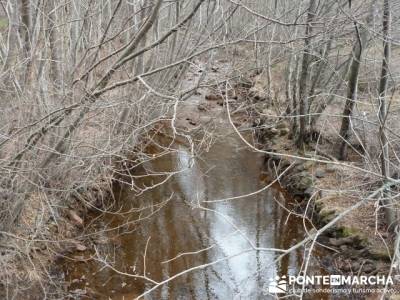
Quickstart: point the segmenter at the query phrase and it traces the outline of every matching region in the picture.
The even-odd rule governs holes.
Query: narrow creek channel
[[[279,254],[267,250],[247,251],[252,247],[286,249],[304,237],[303,219],[287,213],[277,202],[287,206],[291,200],[276,186],[246,197],[220,202],[204,202],[254,193],[266,186],[268,182],[263,174],[263,158],[246,147],[234,133],[220,135],[209,151],[201,154],[199,158],[192,159],[187,148],[182,145],[174,145],[175,151],[148,162],[145,167],[147,173],[151,172],[159,175],[138,179],[137,184],[148,187],[166,179],[162,172],[181,171],[163,183],[138,195],[128,186],[120,190],[116,197],[120,207],[118,211],[91,220],[98,231],[109,228],[117,228],[106,232],[94,242],[97,250],[82,254],[95,259],[77,261],[67,260],[64,265],[64,272],[70,291],[89,289],[95,299],[133,299],[153,287],[154,283],[142,278],[134,278],[118,273],[97,258],[103,258],[118,271],[132,274],[143,275],[145,271],[147,277],[159,282],[190,268],[222,260],[210,266],[189,272],[176,278],[146,295],[143,299],[273,299],[265,293],[270,279],[278,275],[298,274],[303,261],[304,249],[296,250],[278,262],[274,261]],[[309,269],[310,273],[319,274],[324,273],[313,263]],[[139,217],[143,220],[135,222]]]

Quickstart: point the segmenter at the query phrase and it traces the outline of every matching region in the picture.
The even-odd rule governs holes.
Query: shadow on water
[[[139,177],[134,183],[141,187],[149,187],[166,179],[162,172],[181,171],[163,183],[138,195],[128,186],[116,192],[121,214],[113,213],[103,215],[93,222],[97,230],[117,227],[95,240],[97,255],[93,252],[85,255],[101,257],[121,272],[143,275],[145,265],[146,276],[159,282],[190,268],[215,261],[222,260],[205,268],[184,274],[148,294],[144,299],[270,299],[266,291],[270,279],[278,275],[298,274],[303,259],[304,249],[294,251],[276,263],[277,253],[268,250],[248,251],[252,245],[258,248],[275,248],[286,249],[304,237],[303,220],[285,211],[275,200],[288,207],[292,201],[282,195],[282,191],[276,186],[250,196],[222,202],[203,202],[253,193],[268,184],[263,175],[262,157],[249,150],[238,137],[230,135],[219,138],[212,147],[199,158],[192,159],[186,147],[182,145],[174,145],[176,151],[145,164],[146,173],[156,173],[157,176]],[[70,291],[87,288],[99,299],[133,299],[153,286],[152,282],[139,278],[132,278],[118,273],[98,259],[81,262],[67,262],[64,268],[67,281],[71,283]],[[322,271],[312,264],[310,272],[320,275]]]

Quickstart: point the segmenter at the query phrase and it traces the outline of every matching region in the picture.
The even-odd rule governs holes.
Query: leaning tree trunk
[[[298,148],[302,148],[307,138],[307,126],[308,100],[307,84],[308,78],[308,72],[309,62],[311,58],[311,39],[312,23],[315,17],[317,2],[316,0],[310,0],[309,8],[308,9],[307,22],[304,43],[304,48],[305,46],[302,62],[299,86],[299,131],[296,142]]]
[[[350,118],[352,114],[355,102],[357,96],[359,72],[364,43],[363,40],[365,40],[366,33],[365,29],[361,34],[357,23],[355,23],[356,38],[357,40],[355,45],[353,49],[353,58],[350,67],[350,71],[348,83],[347,97],[345,105],[343,112],[343,117],[341,126],[340,131],[340,135],[342,139],[339,150],[339,159],[343,160],[347,159],[348,142],[350,127]]]

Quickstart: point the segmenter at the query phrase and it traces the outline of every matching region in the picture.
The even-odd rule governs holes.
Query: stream
[[[263,171],[263,157],[249,149],[234,132],[220,133],[212,147],[193,159],[188,148],[181,144],[174,144],[172,153],[162,155],[145,163],[142,174],[150,173],[154,176],[141,176],[139,171],[135,182],[136,186],[146,190],[139,195],[129,185],[116,192],[117,211],[94,218],[92,222],[98,232],[104,230],[95,241],[95,251],[87,251],[74,260],[67,260],[64,264],[65,280],[70,283],[69,291],[76,294],[90,292],[91,297],[98,299],[134,299],[155,286],[154,281],[160,282],[182,272],[182,274],[144,295],[143,299],[274,299],[267,293],[269,280],[277,276],[298,274],[303,260],[304,248],[297,249],[277,262],[278,253],[267,249],[272,248],[287,249],[305,236],[303,220],[282,208],[293,201],[276,184],[270,188],[259,191],[269,183]],[[320,274],[324,271],[314,262],[309,267],[309,273]],[[252,195],[227,201],[214,201],[248,194]],[[166,172],[179,172],[166,180]],[[209,264],[191,271],[183,271],[205,264]],[[141,275],[135,278],[121,273]],[[162,151],[162,147],[155,152]]]

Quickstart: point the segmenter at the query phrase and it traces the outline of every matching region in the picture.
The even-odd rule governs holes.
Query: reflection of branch
[[[103,269],[105,267],[109,268],[118,274],[132,278],[142,279],[147,281],[153,284],[157,285],[158,283],[158,282],[153,280],[145,275],[145,272],[144,275],[138,275],[130,273],[123,272],[117,269],[107,262],[105,259],[101,258],[97,248],[95,246],[95,251],[98,258],[97,260],[104,264],[104,265]]]
[[[204,264],[187,269],[172,276],[156,284],[151,288],[134,299],[138,300],[143,298],[155,290],[179,277],[180,277],[186,274],[197,270],[201,270],[214,265],[231,259],[250,252],[254,251],[253,247],[239,252],[233,255],[223,257],[212,262]],[[263,248],[264,251],[269,251],[273,252],[277,249],[273,249]],[[137,276],[133,276],[131,277],[135,277]]]
[[[148,246],[151,238],[151,236],[149,236],[146,243],[145,248],[145,249],[143,257],[143,275],[146,276],[146,259]]]
[[[213,200],[204,200],[201,202],[207,203],[226,202],[226,201],[240,199],[256,195],[257,194],[269,189],[271,187],[276,183],[279,182],[280,178],[289,170],[290,170],[293,165],[293,163],[290,165],[277,176],[274,180],[264,187],[256,191],[243,195],[226,198],[219,199]]]
[[[254,247],[242,251],[233,255],[224,257],[209,263],[208,263],[190,268],[172,276],[165,280],[157,283],[151,288],[140,295],[136,299],[140,299],[144,297],[153,291],[175,279],[190,272],[207,268],[208,267],[233,258],[244,254],[250,252],[256,251],[260,251],[281,252],[282,254],[277,257],[275,261],[277,262],[290,253],[298,249],[303,246],[307,243],[311,241],[312,243],[309,251],[308,260],[311,254],[317,238],[328,229],[336,224],[340,220],[354,210],[364,205],[369,201],[377,196],[382,190],[386,189],[386,185],[385,185],[375,191],[367,197],[347,209],[338,215],[332,220],[327,224],[320,229],[311,233],[304,239],[300,242],[286,250],[285,249],[265,248]]]
[[[165,261],[161,262],[161,264],[164,264],[169,263],[179,258],[184,256],[191,255],[199,254],[203,252],[207,251],[215,247],[215,245],[214,244],[210,246],[199,250],[198,251],[194,251],[190,252],[180,253],[174,257]]]

